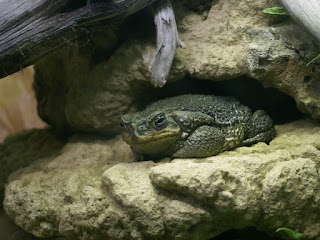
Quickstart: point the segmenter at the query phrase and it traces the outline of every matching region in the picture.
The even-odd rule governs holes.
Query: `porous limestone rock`
[[[274,87],[294,98],[300,111],[320,120],[320,104],[318,90],[320,86],[320,65],[316,62],[306,66],[309,61],[319,53],[319,49],[306,32],[287,17],[264,14],[262,10],[277,4],[277,0],[224,0],[214,1],[198,0],[176,1],[174,7],[180,39],[185,43],[187,49],[178,49],[169,76],[169,82],[191,78],[195,81],[199,80],[218,81],[232,79],[242,76],[249,76],[259,81],[266,87]],[[163,98],[165,93],[175,89],[153,90],[150,83],[151,73],[151,62],[155,53],[155,35],[152,16],[145,13],[131,17],[128,24],[120,28],[124,41],[118,39],[118,34],[107,27],[105,31],[98,32],[90,37],[92,44],[87,44],[83,47],[73,47],[68,50],[64,49],[55,55],[39,61],[36,66],[36,81],[35,85],[40,116],[49,123],[62,129],[70,128],[74,131],[108,133],[120,132],[119,119],[122,114],[134,111],[160,96]]]
[[[149,179],[149,168],[155,164],[152,162],[141,162],[143,163],[129,164],[119,164],[113,167],[112,171],[105,171],[102,177],[103,182],[104,182],[112,195],[127,211],[129,215],[133,216],[139,229],[145,232],[147,239],[156,239],[156,238],[164,235],[164,225],[160,208],[157,199],[157,195],[155,190],[152,185],[151,181]],[[132,190],[135,189],[136,193],[132,196]]]
[[[46,158],[56,156],[59,152],[59,151],[65,143],[66,139],[62,138],[58,135],[51,129],[43,129],[45,130],[33,131],[34,130],[23,131],[15,135],[6,138],[3,144],[0,145],[0,202],[2,202],[4,197],[4,186],[7,182],[8,176],[13,172],[21,168],[25,167],[38,160],[42,158]]]
[[[134,90],[133,82],[148,79],[150,74],[148,69],[152,56],[151,46],[146,45],[142,46],[133,42],[130,46],[126,43],[104,62],[91,63],[92,59],[96,57],[95,52],[91,52],[89,47],[82,50],[77,48],[64,49],[58,53],[49,58],[41,60],[35,65],[35,81],[34,85],[38,106],[38,113],[43,120],[63,131],[70,129],[76,132],[94,132],[110,134],[120,131],[119,120],[121,115],[125,112],[131,112],[134,108],[135,94],[139,95],[139,92]],[[116,41],[115,37],[111,37],[111,41]],[[137,56],[143,56],[143,59],[137,59]],[[106,38],[110,37],[106,34]],[[99,47],[97,51],[101,51]],[[92,57],[88,57],[91,53]]]
[[[11,221],[7,215],[1,210],[0,211],[0,239],[3,240],[39,240],[39,238],[38,238],[33,235],[26,232],[22,229],[15,225],[13,221]],[[67,240],[65,239],[58,239],[58,238],[55,240]],[[44,240],[51,240],[49,239],[41,239]]]
[[[39,157],[35,163],[24,169],[14,172],[9,179],[10,183],[6,190],[10,193],[4,201],[4,209],[9,216],[15,213],[17,209],[22,210],[21,214],[14,217],[15,223],[28,232],[38,237],[65,236],[69,238],[76,236],[81,236],[85,239],[100,239],[96,236],[110,235],[114,239],[123,237],[129,234],[129,230],[118,229],[117,225],[122,226],[124,220],[128,226],[129,219],[120,211],[107,207],[112,204],[101,190],[101,175],[104,170],[117,163],[132,161],[133,157],[129,147],[118,138],[114,140],[109,140],[105,138],[87,135],[73,136],[53,157],[48,151],[48,155]],[[24,139],[22,138],[16,138],[16,142],[22,144]],[[50,139],[42,139],[44,145],[49,143]],[[36,149],[32,145],[33,151],[42,151],[41,146]],[[22,191],[16,189],[26,186]],[[7,157],[14,155],[9,152]],[[25,222],[27,214],[29,219]]]
[[[276,126],[277,137],[268,144],[259,143],[249,147],[240,147],[215,156],[202,159],[176,159],[172,161],[166,159],[156,163],[151,161],[133,162],[134,157],[128,146],[118,137],[112,140],[84,135],[76,135],[68,141],[56,156],[41,158],[28,167],[11,174],[5,193],[4,210],[17,225],[38,237],[63,237],[70,239],[208,239],[230,229],[252,226],[273,235],[278,227],[287,227],[305,234],[306,239],[320,239],[320,233],[318,220],[320,216],[320,182],[318,169],[320,165],[320,124],[310,120],[300,120],[288,124]]]

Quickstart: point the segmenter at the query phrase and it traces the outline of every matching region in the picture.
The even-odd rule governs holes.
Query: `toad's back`
[[[244,122],[249,120],[252,113],[250,108],[242,104],[236,99],[232,97],[228,97],[209,95],[187,94],[161,100],[151,104],[140,114],[148,116],[150,112],[157,111],[164,111],[164,110],[168,112],[179,111],[202,112],[214,118],[217,123],[225,124],[229,124],[235,122]]]

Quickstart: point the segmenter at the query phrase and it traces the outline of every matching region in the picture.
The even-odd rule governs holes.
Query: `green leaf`
[[[275,231],[277,232],[281,231],[285,231],[290,238],[296,240],[297,240],[301,239],[304,235],[303,233],[297,233],[294,231],[288,228],[282,227],[283,228],[279,228]]]
[[[277,6],[271,8],[267,8],[262,11],[263,13],[275,15],[289,15],[284,9],[281,5],[277,5]]]
[[[307,66],[316,60],[320,58],[320,54],[314,58],[309,62],[308,62],[306,66]]]

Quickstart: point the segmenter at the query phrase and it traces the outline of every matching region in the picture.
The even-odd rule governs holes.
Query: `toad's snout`
[[[124,124],[122,121],[121,126],[123,130],[122,134],[124,139],[124,140],[128,140],[133,139],[135,135],[134,132],[134,127],[132,123]]]

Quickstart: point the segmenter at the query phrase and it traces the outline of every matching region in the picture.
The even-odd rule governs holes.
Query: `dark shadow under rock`
[[[234,96],[242,103],[248,106],[253,110],[257,110],[261,109],[266,111],[270,117],[274,120],[275,124],[281,124],[302,118],[304,116],[298,110],[294,99],[274,88],[264,88],[260,83],[253,79],[245,77],[217,82],[188,78],[169,83],[160,89],[156,89],[149,86],[144,86],[144,90],[133,88],[133,92],[139,92],[135,98],[135,103],[140,111],[142,109],[149,103],[161,99],[178,95],[191,93],[192,94],[204,94],[209,95],[211,94],[219,96]]]
[[[280,240],[283,238],[276,237],[272,237],[263,232],[257,230],[253,227],[247,227],[249,228],[241,229],[235,229],[229,230],[214,238],[210,239],[211,240]]]

